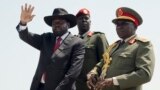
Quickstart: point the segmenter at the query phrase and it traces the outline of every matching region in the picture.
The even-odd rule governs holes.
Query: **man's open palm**
[[[26,24],[31,21],[32,21],[32,20],[35,15],[32,15],[32,13],[34,9],[34,7],[30,5],[25,4],[25,6],[21,6],[21,13],[20,20],[22,24]]]

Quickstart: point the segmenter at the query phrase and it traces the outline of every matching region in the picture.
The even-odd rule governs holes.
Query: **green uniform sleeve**
[[[101,34],[98,34],[97,47],[98,60],[101,60],[102,58],[102,56],[108,47],[109,45],[104,33],[99,33]]]
[[[97,62],[96,66],[89,72],[95,74],[99,76],[100,76],[102,67],[103,67],[104,61],[102,58],[101,60],[98,64]]]

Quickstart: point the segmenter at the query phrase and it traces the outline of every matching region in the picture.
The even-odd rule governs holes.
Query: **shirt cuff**
[[[91,76],[92,74],[96,74],[94,72],[90,72],[86,75],[87,77],[87,81]]]
[[[17,31],[22,31],[26,29],[28,27],[26,26],[19,25],[19,30]]]
[[[116,77],[113,77],[113,84],[117,86],[119,85],[119,83]]]

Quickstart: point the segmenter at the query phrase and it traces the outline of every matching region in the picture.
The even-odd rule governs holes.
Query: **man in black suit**
[[[84,58],[85,49],[84,48],[84,42],[80,39],[77,37],[72,35],[68,30],[70,28],[74,27],[76,24],[76,17],[73,15],[68,13],[65,9],[61,8],[58,8],[54,9],[53,14],[50,16],[43,17],[46,24],[52,27],[53,33],[45,33],[41,35],[35,34],[32,33],[28,31],[27,24],[29,22],[33,19],[34,15],[32,15],[34,8],[33,6],[25,4],[26,5],[21,8],[22,9],[21,13],[20,22],[17,27],[16,26],[18,32],[21,39],[32,46],[40,51],[40,57],[36,72],[35,73],[31,86],[31,90],[76,90],[75,85],[75,80],[78,76],[80,73],[82,66]]]

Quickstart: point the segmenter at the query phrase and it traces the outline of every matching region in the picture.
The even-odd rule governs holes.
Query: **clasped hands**
[[[113,79],[111,78],[105,78],[105,79],[101,77],[96,76],[98,75],[92,74],[88,74],[87,77],[88,81],[87,79],[87,85],[89,89],[94,90],[102,90],[104,88],[109,87],[113,85]]]

